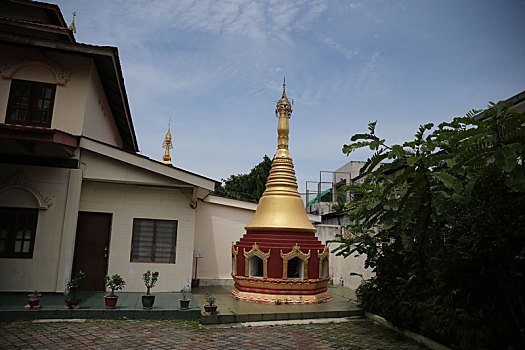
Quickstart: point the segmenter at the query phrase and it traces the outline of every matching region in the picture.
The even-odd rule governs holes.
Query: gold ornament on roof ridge
[[[170,125],[171,121],[170,120],[168,127],[168,131],[163,142],[162,146],[165,147],[165,154],[164,154],[162,163],[171,165],[171,158],[169,150],[173,148],[172,141],[172,139],[170,131]]]
[[[70,29],[75,35],[77,31],[76,32],[75,20],[76,12],[73,12],[73,18],[71,23],[69,27],[68,26],[69,31]]]

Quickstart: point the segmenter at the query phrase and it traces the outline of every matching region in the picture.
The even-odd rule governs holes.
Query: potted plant
[[[23,308],[27,310],[30,309],[39,309],[41,308],[40,301],[42,294],[37,290],[35,290],[29,294],[28,295],[28,304]]]
[[[76,309],[80,308],[79,304],[81,303],[81,298],[77,296],[75,292],[79,286],[81,280],[83,280],[86,276],[83,271],[79,270],[67,284],[67,288],[65,292],[66,297],[65,299],[66,305],[63,307],[66,309],[72,309],[70,308]]]
[[[186,295],[186,290],[184,289],[181,290],[182,296],[181,300],[180,298],[179,300],[180,304],[180,308],[181,310],[185,310],[189,309],[189,306],[191,299],[188,299]]]
[[[215,305],[216,298],[209,292],[207,292],[205,296],[205,300],[207,304],[204,305],[205,310],[207,313],[214,314],[217,312],[217,305]]]
[[[118,300],[118,296],[116,296],[114,292],[117,290],[122,290],[124,287],[126,283],[125,282],[120,275],[116,274],[115,274],[110,277],[111,276],[106,276],[106,286],[110,288],[111,291],[109,295],[105,296],[104,295],[105,300],[106,308],[115,308]]]
[[[151,287],[152,289],[157,281],[159,274],[159,272],[155,272],[151,273],[149,269],[148,271],[143,274],[143,280],[147,289],[147,293],[142,295],[142,300],[143,308],[151,309],[153,306],[155,298],[155,296],[150,293]]]

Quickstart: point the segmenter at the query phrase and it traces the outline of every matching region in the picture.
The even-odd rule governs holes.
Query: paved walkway
[[[359,319],[342,322],[277,325],[251,327],[241,326],[232,327],[202,326],[195,321],[165,320],[81,320],[77,322],[52,322],[48,320],[30,321],[0,322],[0,349],[7,349],[194,349],[306,349],[310,350],[321,349],[422,349],[413,342],[400,338],[398,334],[367,319]]]
[[[216,303],[218,307],[218,315],[202,315],[201,320],[202,324],[244,322],[309,319],[356,316],[364,316],[364,311],[357,306],[352,300],[356,300],[354,291],[343,287],[329,287],[328,290],[332,298],[327,302],[316,304],[304,304],[298,305],[281,303],[280,305],[270,304],[264,304],[242,301],[234,299],[231,294],[232,286],[209,286],[205,287],[193,288],[192,293],[197,303],[201,306],[205,304],[205,293],[210,291],[216,298]]]

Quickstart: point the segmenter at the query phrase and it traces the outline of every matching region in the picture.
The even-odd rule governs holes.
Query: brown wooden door
[[[107,260],[109,252],[109,241],[112,218],[112,214],[105,213],[79,212],[78,218],[74,257],[73,263],[72,276],[81,269],[87,276],[80,284],[79,290],[88,291],[105,291],[105,276],[107,272]]]

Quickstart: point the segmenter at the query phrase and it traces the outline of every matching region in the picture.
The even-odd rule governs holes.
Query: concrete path
[[[270,325],[253,327],[239,325],[233,326],[201,326],[195,321],[164,320],[81,320],[62,322],[54,322],[50,320],[0,322],[0,349],[194,349],[307,349],[311,350],[322,349],[423,349],[416,344],[408,340],[400,338],[398,334],[367,319],[349,320],[343,321],[339,318],[338,322],[292,324]]]
[[[100,292],[79,292],[77,296],[82,297],[81,308],[77,310],[64,310],[64,295],[57,293],[44,293],[41,299],[42,308],[38,310],[23,310],[24,306],[27,302],[27,293],[11,293],[5,292],[0,294],[0,321],[28,320],[37,319],[69,319],[73,318],[102,319],[117,318],[140,319],[173,319],[196,320],[200,318],[200,307],[190,293],[186,295],[191,301],[189,310],[180,310],[179,300],[182,295],[177,292],[156,293],[155,303],[153,309],[143,309],[141,299],[142,292],[130,292],[116,293],[119,297],[116,309],[105,309],[104,296],[108,293]]]
[[[236,300],[231,295],[232,286],[198,287],[186,295],[191,301],[189,310],[180,310],[179,300],[182,295],[177,292],[169,292],[155,293],[156,297],[153,309],[146,310],[142,308],[140,292],[127,292],[117,293],[119,299],[116,309],[105,309],[103,296],[107,294],[103,292],[79,292],[77,296],[82,297],[81,308],[77,310],[64,310],[64,295],[57,293],[44,293],[41,300],[42,309],[36,310],[24,310],[23,306],[27,303],[27,293],[12,293],[6,292],[0,293],[0,321],[6,321],[44,319],[111,319],[119,318],[136,319],[167,319],[200,320],[204,324],[287,320],[329,318],[338,317],[363,316],[364,312],[353,302],[355,295],[353,291],[347,288],[329,286],[329,292],[332,297],[330,301],[319,304],[298,305],[286,304],[284,299],[280,305],[270,304],[261,304]],[[218,315],[208,315],[204,312],[205,296],[206,292],[210,292],[215,296],[218,307]]]
[[[325,303],[300,305],[296,304],[286,304],[284,299],[280,305],[248,302],[234,299],[231,294],[232,286],[214,286],[212,287],[204,287],[194,288],[192,291],[194,298],[201,307],[205,304],[205,295],[207,291],[215,296],[218,309],[218,315],[206,315],[204,312],[201,318],[201,324],[228,323],[287,320],[329,318],[339,317],[360,316],[364,316],[364,311],[355,304],[355,295],[354,291],[347,288],[339,287],[329,287],[329,293],[333,298]]]

